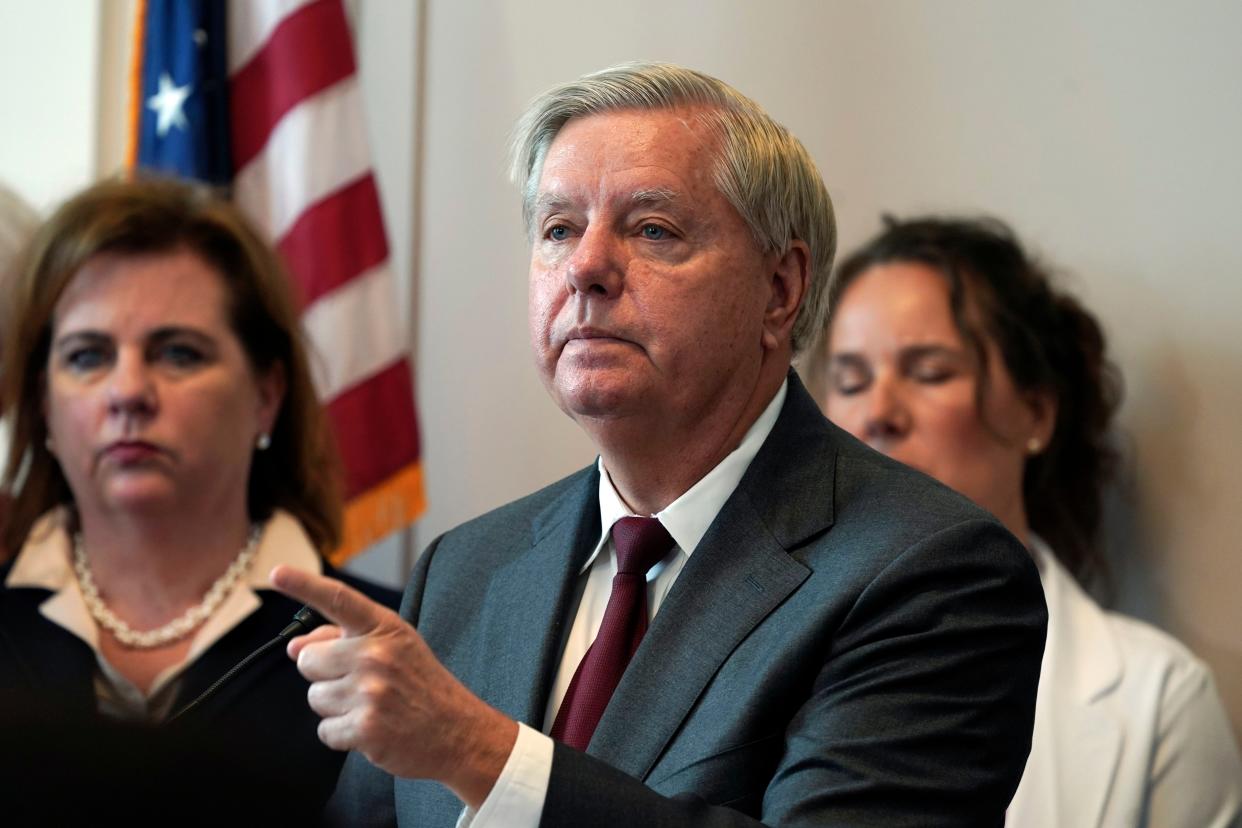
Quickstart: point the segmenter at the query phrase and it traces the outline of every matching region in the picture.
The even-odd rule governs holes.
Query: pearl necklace
[[[213,583],[199,603],[189,608],[182,615],[154,630],[136,631],[114,613],[102,600],[89,567],[80,533],[75,533],[73,539],[74,568],[86,607],[98,625],[111,631],[122,645],[136,649],[154,649],[182,639],[199,626],[216,611],[246,572],[255,555],[262,530],[260,524],[253,524],[246,544],[224,573]]]

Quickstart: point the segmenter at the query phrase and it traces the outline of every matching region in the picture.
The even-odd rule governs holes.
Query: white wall
[[[1111,545],[1122,567],[1120,604],[1170,627],[1213,665],[1237,727],[1242,727],[1242,553],[1242,447],[1236,423],[1242,404],[1242,341],[1232,323],[1242,306],[1242,214],[1235,197],[1242,189],[1242,50],[1236,49],[1242,6],[1225,0],[1069,2],[774,0],[644,0],[567,4],[545,0],[433,0],[397,4],[367,0],[356,9],[370,127],[399,273],[417,276],[407,309],[417,308],[417,386],[422,417],[430,509],[416,531],[421,544],[458,522],[582,466],[594,456],[588,443],[545,397],[528,356],[525,316],[526,253],[516,194],[505,180],[504,146],[511,123],[529,98],[553,83],[625,59],[670,59],[713,72],[757,99],[802,138],[821,166],[837,205],[843,246],[848,249],[876,229],[879,211],[989,210],[1009,219],[1032,245],[1072,272],[1072,283],[1103,318],[1129,389],[1121,422],[1134,448],[1134,500],[1117,508]],[[95,75],[100,8],[106,24],[119,3],[0,1],[0,174],[42,207],[88,180],[118,152],[105,96],[96,136],[96,93],[120,58],[104,36],[103,73]]]
[[[37,3],[0,0],[0,179],[42,212],[47,210],[68,193],[93,179],[96,162],[98,99],[95,81],[99,56],[100,5],[72,0],[43,0]]]
[[[1009,219],[1035,248],[1072,272],[1071,281],[1106,324],[1129,388],[1121,423],[1134,447],[1135,499],[1118,507],[1112,539],[1121,572],[1121,604],[1171,628],[1213,665],[1237,726],[1242,727],[1242,554],[1242,444],[1236,423],[1242,404],[1242,342],[1232,321],[1242,309],[1242,208],[1242,93],[1241,6],[1225,2],[1017,2],[900,0],[881,3],[768,0],[591,2],[427,0],[420,234],[419,390],[432,506],[418,529],[421,540],[591,461],[592,448],[543,395],[528,355],[524,314],[526,254],[515,193],[504,180],[504,142],[525,101],[551,84],[624,59],[667,59],[709,70],[753,96],[803,139],[824,172],[837,206],[844,249],[876,230],[880,211],[990,211]]]

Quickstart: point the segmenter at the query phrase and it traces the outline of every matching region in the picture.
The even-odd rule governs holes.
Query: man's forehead
[[[589,196],[593,197],[606,190],[610,200],[623,200],[642,206],[671,205],[714,181],[715,136],[688,109],[636,110],[625,109],[592,114],[572,119],[553,138],[541,167],[533,205],[538,212]]]
[[[717,134],[702,117],[702,111],[694,109],[618,109],[578,116],[567,121],[552,138],[547,149],[546,161],[568,154],[575,155],[584,147],[590,148],[602,158],[620,156],[636,152],[646,156],[668,156],[673,153],[689,156],[702,156],[713,152],[719,142]]]
[[[685,197],[681,190],[666,186],[644,186],[609,194],[612,200],[637,208],[672,208],[685,201]],[[544,215],[573,209],[579,206],[582,199],[587,193],[575,192],[574,188],[560,186],[561,182],[553,181],[550,189],[541,189],[535,200],[534,206],[536,215]]]
[[[602,121],[623,122],[628,124],[632,127],[645,126],[661,127],[676,124],[686,131],[698,135],[701,141],[710,141],[710,131],[702,128],[707,124],[703,116],[710,111],[709,107],[698,105],[686,105],[672,107],[619,107],[584,113],[571,117],[562,124],[553,138],[553,144],[561,136],[584,125]]]

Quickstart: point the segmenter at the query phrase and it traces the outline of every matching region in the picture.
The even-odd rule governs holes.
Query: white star
[[[148,99],[147,107],[157,113],[157,135],[162,138],[167,134],[171,127],[175,126],[184,130],[188,124],[183,110],[184,104],[193,89],[191,84],[181,87],[176,86],[167,72],[161,74],[159,81],[159,91]]]

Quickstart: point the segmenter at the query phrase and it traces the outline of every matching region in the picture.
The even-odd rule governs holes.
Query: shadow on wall
[[[1127,437],[1119,485],[1109,495],[1104,538],[1114,587],[1105,605],[1168,630],[1211,666],[1237,735],[1242,736],[1242,622],[1242,604],[1237,601],[1237,587],[1242,577],[1242,440],[1221,440],[1221,435],[1237,435],[1237,412],[1242,410],[1242,355],[1221,348],[1219,343],[1199,343],[1158,339],[1126,370],[1134,393],[1123,414]]]
[[[1101,537],[1107,570],[1089,586],[1091,594],[1103,607],[1144,620],[1156,626],[1167,629],[1169,619],[1167,574],[1151,520],[1144,510],[1135,460],[1138,451],[1133,436],[1126,431],[1116,431],[1112,437],[1120,455],[1120,464],[1116,477],[1104,492],[1104,509]]]

